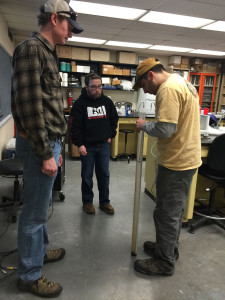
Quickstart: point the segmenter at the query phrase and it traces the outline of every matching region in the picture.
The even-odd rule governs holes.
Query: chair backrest
[[[221,134],[223,135],[218,136],[215,138],[210,146],[207,159],[207,164],[209,168],[220,172],[223,173],[225,173],[225,134]]]

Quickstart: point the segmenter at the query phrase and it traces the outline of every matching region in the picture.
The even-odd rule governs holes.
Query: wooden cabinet
[[[194,85],[198,92],[199,96],[199,103],[202,108],[209,108],[210,113],[211,112],[215,110],[215,106],[214,99],[215,95],[216,87],[217,74],[205,73],[195,73],[191,72],[189,77],[189,81]]]

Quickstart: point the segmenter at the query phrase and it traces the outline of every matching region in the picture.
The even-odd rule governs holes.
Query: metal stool
[[[0,204],[0,208],[2,208],[12,206],[12,209],[13,210],[9,211],[8,220],[9,223],[15,223],[17,220],[17,209],[20,204],[21,204],[20,197],[20,188],[19,177],[22,177],[23,173],[23,167],[22,160],[19,158],[12,158],[8,159],[5,159],[0,161],[0,176],[3,176],[11,178],[12,176],[14,179],[14,190],[13,199],[9,199],[8,197],[2,197],[3,204]]]
[[[134,130],[130,129],[121,129],[118,131],[125,134],[125,142],[124,153],[118,154],[117,158],[126,158],[128,159],[128,163],[130,162],[130,158],[134,158],[136,156],[133,154],[129,154],[126,152],[127,142],[127,135],[130,133],[134,133]]]

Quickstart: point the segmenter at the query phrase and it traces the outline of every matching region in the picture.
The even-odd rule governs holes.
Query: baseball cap
[[[142,77],[146,72],[151,70],[154,66],[159,64],[162,65],[160,61],[153,57],[154,58],[150,58],[146,59],[139,64],[136,71],[136,76],[135,85],[133,87],[134,90],[138,90],[140,87],[140,81]]]
[[[76,34],[82,33],[83,29],[76,20],[77,16],[76,12],[70,7],[67,1],[61,0],[48,0],[44,5],[44,12],[46,13],[48,12],[53,13],[55,12],[68,18],[68,20],[73,27],[73,28],[72,32]]]

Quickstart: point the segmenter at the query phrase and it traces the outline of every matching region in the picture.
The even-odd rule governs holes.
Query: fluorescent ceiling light
[[[158,50],[168,51],[183,52],[188,52],[194,49],[190,48],[186,48],[178,47],[167,46],[161,45],[156,45],[148,48],[151,50],[153,49]]]
[[[112,41],[108,41],[105,45],[115,46],[122,47],[140,48],[145,49],[143,48],[147,48],[151,45],[147,44],[133,43],[126,42]]]
[[[177,26],[192,28],[198,28],[206,25],[213,22],[213,20],[200,18],[193,17],[181,15],[166,13],[154,11],[151,11],[145,15],[138,21],[147,22],[161,24]]]
[[[70,5],[74,10],[75,11],[79,13],[86,14],[101,16],[117,18],[122,19],[134,20],[137,19],[147,11],[145,10],[137,9],[125,7],[110,5],[92,3],[80,1],[70,1]]]
[[[224,56],[225,56],[225,52],[217,51],[204,50],[200,49],[198,49],[190,51],[190,53],[202,54],[209,55]]]
[[[96,39],[81,37],[73,36],[72,38],[68,39],[68,41],[72,41],[84,43],[99,44],[103,44],[107,41],[106,40]]]
[[[225,32],[225,21],[218,21],[216,22],[215,22],[206,26],[205,26],[200,29],[210,30],[219,31]]]

